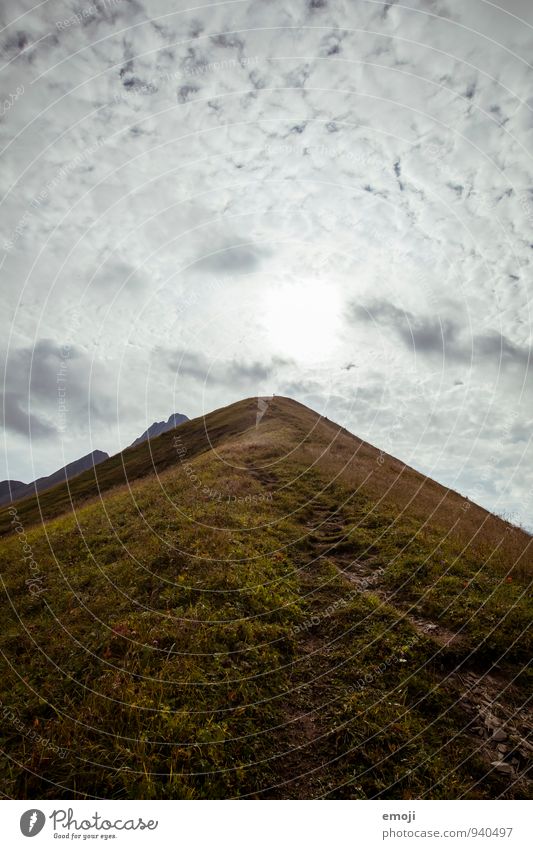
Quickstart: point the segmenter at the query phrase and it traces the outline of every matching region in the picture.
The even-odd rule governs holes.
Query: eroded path
[[[470,668],[467,660],[461,660],[455,668],[450,668],[449,656],[464,651],[464,637],[441,622],[424,618],[410,605],[398,598],[385,581],[385,571],[376,555],[354,557],[349,537],[350,525],[340,512],[333,513],[326,505],[316,504],[306,522],[308,546],[304,567],[304,588],[312,593],[320,582],[331,583],[333,574],[342,580],[350,598],[355,593],[363,599],[393,611],[398,623],[408,624],[414,635],[428,644],[433,687],[445,695],[454,711],[462,717],[461,733],[470,743],[472,752],[483,761],[488,776],[494,771],[526,796],[533,788],[528,776],[531,765],[533,720],[528,706],[518,703],[511,676],[502,669],[486,671]],[[284,708],[285,724],[279,736],[283,754],[279,755],[284,779],[264,794],[271,797],[314,798],[332,796],[358,797],[357,789],[346,791],[345,783],[340,780],[347,768],[338,744],[343,738],[343,727],[332,723],[330,705],[343,696],[334,648],[336,639],[335,629],[323,627],[325,622],[330,623],[339,607],[325,601],[323,611],[319,608],[299,635],[298,678],[305,674],[305,687],[300,685],[286,697]],[[357,769],[357,752],[350,752],[346,759]]]

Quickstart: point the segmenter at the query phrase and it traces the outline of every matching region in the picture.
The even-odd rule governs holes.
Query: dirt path
[[[318,510],[309,524],[318,519],[313,530],[314,535],[319,538],[316,549],[329,563],[333,564],[342,578],[360,589],[361,593],[371,593],[392,606],[402,613],[402,618],[406,618],[417,633],[429,636],[441,646],[460,643],[462,639],[461,634],[455,633],[439,622],[435,622],[413,614],[410,608],[396,599],[393,594],[386,590],[381,582],[384,570],[375,567],[375,557],[369,556],[363,560],[354,559],[352,554],[347,550],[346,537],[348,525],[342,522],[339,516],[330,517],[323,508]],[[342,550],[335,550],[339,544]]]
[[[510,782],[521,785],[526,797],[533,784],[529,779],[533,750],[533,722],[531,711],[526,708],[513,706],[514,691],[511,678],[502,671],[491,670],[491,674],[480,674],[462,667],[460,672],[443,673],[441,686],[454,694],[465,715],[464,732],[471,737],[473,746],[485,761],[488,770],[494,770],[509,777]],[[347,543],[348,524],[339,513],[332,514],[325,505],[317,505],[306,523],[313,548],[311,560],[324,560],[335,567],[339,575],[349,584],[356,587],[364,594],[371,594],[397,609],[400,618],[405,618],[417,633],[434,642],[436,649],[462,645],[464,636],[454,632],[440,622],[428,620],[412,612],[412,608],[396,599],[383,585],[384,570],[376,566],[376,558],[369,556],[363,560],[354,558]],[[320,727],[319,715],[307,713],[302,724],[299,737],[303,742],[298,763],[300,768],[312,763],[312,747],[306,749],[314,740]],[[316,642],[304,647],[311,652],[317,652]],[[306,794],[311,788],[306,783],[302,790]],[[312,798],[303,794],[300,798]]]

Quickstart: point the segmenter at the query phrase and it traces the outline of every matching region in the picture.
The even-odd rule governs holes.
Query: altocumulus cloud
[[[283,358],[274,358],[270,361],[250,362],[235,360],[220,359],[216,357],[211,358],[200,352],[177,349],[173,351],[159,351],[159,356],[164,362],[166,366],[175,376],[177,380],[181,378],[191,378],[204,384],[212,384],[247,389],[260,389],[263,382],[274,379],[278,380],[283,370],[292,365],[291,361]]]
[[[452,318],[423,314],[414,314],[407,310],[403,310],[388,301],[374,301],[365,306],[358,304],[349,304],[348,319],[390,329],[409,351],[423,357],[438,357],[467,365],[477,364],[495,369],[516,368],[528,372],[533,352],[529,346],[516,344],[496,330],[472,335],[470,328]]]
[[[509,440],[509,422],[523,437],[531,420],[529,292],[533,256],[531,6],[523,0],[457,3],[406,0],[402,3],[325,0],[175,4],[167,0],[76,4],[4,0],[0,12],[3,88],[8,105],[0,117],[2,211],[7,223],[0,259],[5,296],[1,338],[12,339],[4,376],[7,476],[38,476],[76,457],[93,447],[114,451],[140,434],[138,423],[166,417],[176,410],[193,417],[251,392],[288,391],[327,410],[349,429],[468,494],[483,470],[488,491],[478,497],[490,508],[531,511],[533,476],[529,442]],[[283,335],[270,332],[264,294],[294,282],[310,282],[318,315],[329,301],[342,304],[328,361],[317,366],[298,353],[297,335],[288,357]],[[71,430],[57,443],[57,373],[71,309],[80,314],[67,370]],[[497,449],[510,469],[508,485],[487,465]],[[222,288],[206,285],[215,276]]]
[[[116,397],[108,374],[102,363],[96,362],[86,353],[70,343],[59,344],[49,339],[40,339],[34,345],[13,349],[6,357],[4,395],[5,427],[15,433],[36,438],[56,437],[63,423],[78,433],[86,433],[88,422],[92,419],[97,423],[109,423],[116,418]],[[31,411],[35,408],[38,414]]]

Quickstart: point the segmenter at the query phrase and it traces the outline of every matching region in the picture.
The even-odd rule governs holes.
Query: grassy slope
[[[532,652],[527,630],[533,608],[526,592],[531,578],[530,537],[350,435],[295,402],[276,397],[256,429],[257,401],[252,398],[188,423],[146,445],[129,450],[55,490],[16,505],[45,588],[40,597],[28,594],[20,538],[9,535],[11,516],[3,510],[2,575],[5,590],[0,697],[5,715],[2,734],[2,792],[17,797],[63,796],[211,798],[242,796],[367,798],[527,796],[527,735],[531,723],[525,705],[532,684],[525,667]],[[509,750],[503,754],[481,733],[490,717],[507,721]],[[506,757],[510,774],[491,768],[491,760]]]

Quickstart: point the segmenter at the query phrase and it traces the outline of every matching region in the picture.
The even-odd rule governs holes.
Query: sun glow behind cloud
[[[289,357],[297,361],[305,363],[320,361],[333,355],[339,343],[339,335],[341,328],[342,310],[340,293],[334,284],[329,284],[325,278],[321,280],[284,280],[272,286],[261,298],[262,321],[270,347],[279,355]]]

